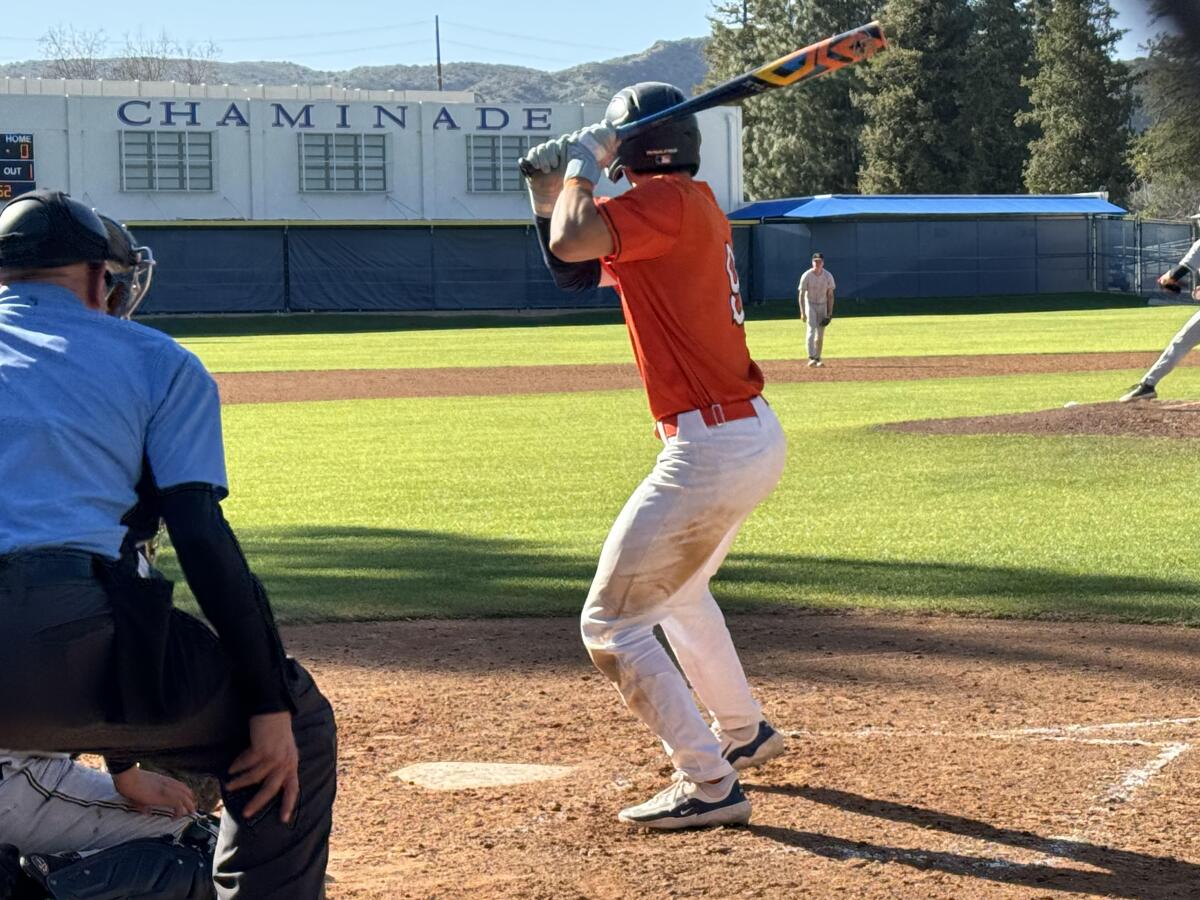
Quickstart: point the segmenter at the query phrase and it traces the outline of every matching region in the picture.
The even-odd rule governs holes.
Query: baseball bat
[[[764,92],[796,84],[867,59],[888,46],[879,21],[874,21],[863,26],[826,39],[791,53],[739,76],[674,106],[617,128],[616,133],[619,140],[625,141],[669,120],[688,115],[716,106],[730,104]],[[526,159],[519,162],[520,171],[528,178],[536,171]]]

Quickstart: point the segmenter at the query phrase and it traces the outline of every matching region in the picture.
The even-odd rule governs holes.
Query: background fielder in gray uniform
[[[1175,368],[1188,352],[1200,343],[1200,312],[1196,312],[1176,333],[1153,366],[1149,369],[1142,379],[1120,398],[1120,402],[1155,399],[1157,395],[1156,384]],[[1166,290],[1179,292],[1178,284],[1190,271],[1193,277],[1193,298],[1200,301],[1200,285],[1196,284],[1197,271],[1200,266],[1200,240],[1196,240],[1182,258],[1177,266],[1160,276],[1158,283]],[[1200,220],[1200,213],[1190,218]]]
[[[803,274],[798,285],[798,297],[801,319],[807,323],[807,347],[810,366],[822,367],[822,355],[824,332],[832,318],[836,285],[832,274],[825,270],[822,253],[814,252],[812,259],[812,267]]]

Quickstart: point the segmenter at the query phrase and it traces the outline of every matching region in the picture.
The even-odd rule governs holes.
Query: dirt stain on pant
[[[647,693],[640,687],[633,670],[622,665],[619,655],[611,651],[587,646],[588,653],[597,669],[605,675],[618,691],[627,707],[645,722],[651,721],[654,710]]]

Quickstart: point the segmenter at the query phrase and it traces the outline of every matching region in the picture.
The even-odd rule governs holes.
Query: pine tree
[[[970,64],[964,49],[971,37],[972,13],[965,0],[888,0],[882,19],[891,48],[863,71],[863,88],[855,92],[855,101],[866,117],[863,139],[864,160],[860,172],[860,189],[865,193],[952,193],[965,189],[970,179],[972,154],[969,100]]]
[[[849,101],[857,67],[822,77],[799,88],[767,92],[743,104],[743,158],[747,196],[757,198],[847,192],[856,190],[862,113]],[[731,0],[714,8],[712,37],[706,50],[710,64],[709,85],[715,84],[830,35],[860,25],[870,19],[870,2],[862,0]]]
[[[1179,30],[1162,32],[1150,43],[1145,84],[1146,109],[1152,124],[1134,143],[1133,163],[1140,182],[1133,202],[1138,211],[1151,216],[1178,218],[1195,214],[1200,200],[1200,128],[1196,120],[1196,110],[1200,110],[1200,49]]]
[[[1125,203],[1133,175],[1127,160],[1131,136],[1130,119],[1133,111],[1132,76],[1127,65],[1113,59],[1113,50],[1124,33],[1113,26],[1115,12],[1106,0],[1057,0],[1036,39],[1037,74],[1028,80],[1032,108],[1017,120],[1037,127],[1038,137],[1032,142],[1024,173],[1025,187],[1034,194],[1107,190],[1114,203]]]
[[[1033,15],[1020,0],[974,0],[975,26],[969,46],[970,80],[969,109],[971,150],[970,171],[965,188],[978,193],[1015,193],[1023,191],[1023,168],[1029,154],[1028,145],[1035,135],[1030,125],[1018,126],[1016,116],[1029,110],[1029,90],[1022,82],[1031,76],[1033,64]]]

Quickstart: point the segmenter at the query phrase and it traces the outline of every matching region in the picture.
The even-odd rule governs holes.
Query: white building
[[[602,104],[491,104],[463,92],[364,91],[335,88],[198,86],[169,83],[40,80],[0,78],[0,196],[37,188],[62,189],[102,211],[129,222],[232,221],[259,222],[528,221],[529,210],[515,162],[530,145],[599,120]],[[702,112],[703,164],[700,173],[727,212],[742,205],[741,110],[728,107]]]

